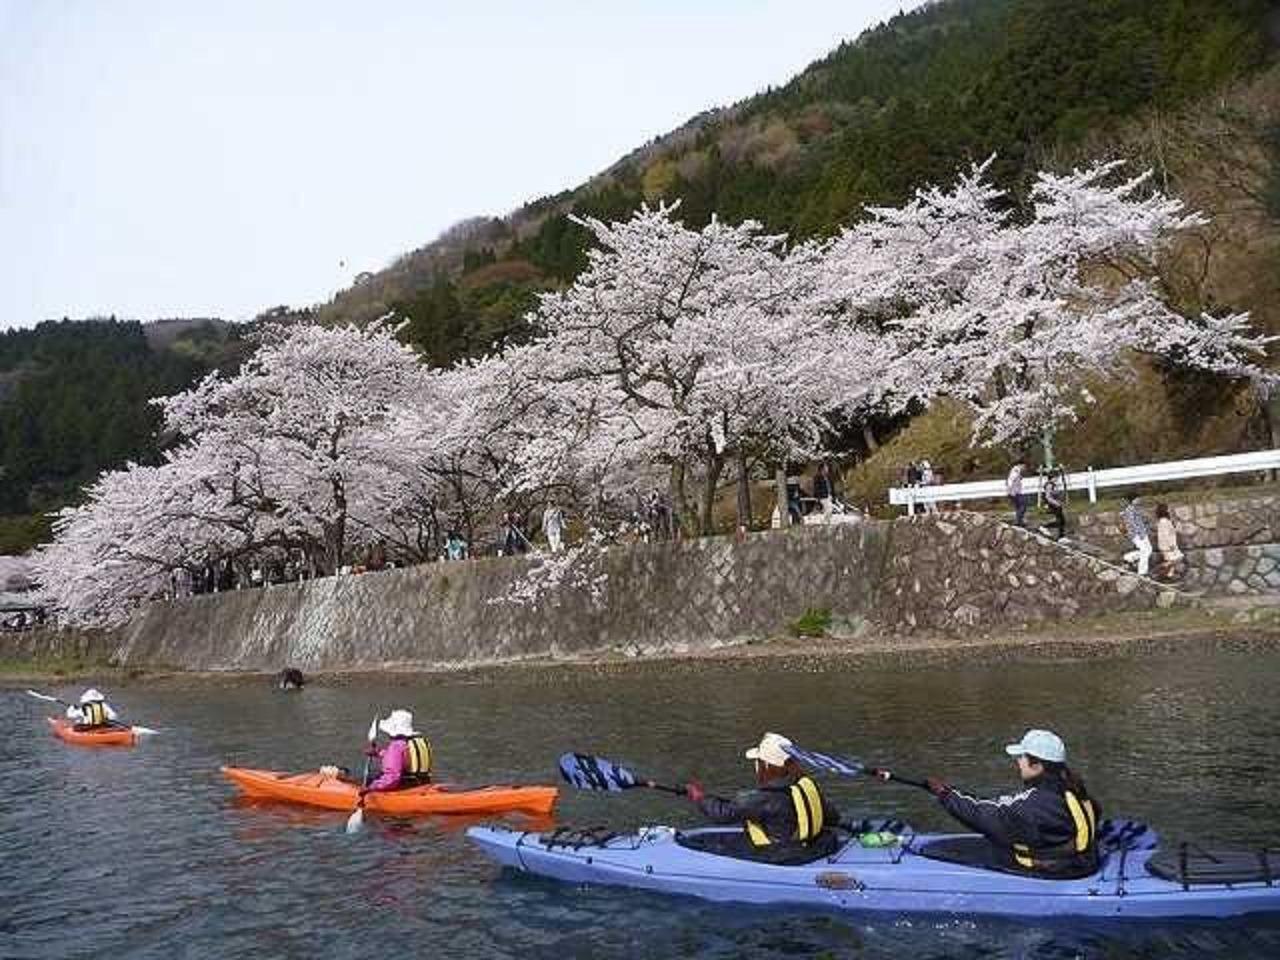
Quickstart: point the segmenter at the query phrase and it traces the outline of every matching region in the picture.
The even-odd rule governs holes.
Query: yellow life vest
[[[794,839],[802,843],[808,843],[820,834],[824,826],[823,802],[817,786],[809,776],[803,776],[788,789],[794,806],[797,827]],[[760,847],[770,845],[772,841],[767,833],[759,823],[749,820],[744,824],[749,839],[753,846]]]
[[[108,721],[105,705],[102,701],[91,701],[80,705],[81,720],[80,725],[94,727],[107,725]]]
[[[1065,843],[1048,849],[1036,850],[1025,844],[1013,844],[1013,860],[1020,866],[1027,869],[1043,868],[1047,862],[1069,860],[1086,854],[1094,848],[1096,837],[1096,816],[1091,800],[1080,801],[1073,792],[1064,790],[1063,797],[1075,827],[1075,836]]]
[[[417,735],[406,739],[406,756],[407,762],[405,771],[408,775],[424,779],[429,778],[431,771],[432,752],[429,741],[423,735]]]

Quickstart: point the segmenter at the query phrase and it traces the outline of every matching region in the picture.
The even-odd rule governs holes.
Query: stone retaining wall
[[[390,664],[455,665],[611,651],[635,654],[688,651],[780,635],[809,609],[830,610],[838,628],[903,633],[919,630],[955,633],[1173,603],[1175,594],[982,515],[952,514],[851,525],[804,527],[749,536],[621,547],[583,555],[572,563],[521,558],[481,559],[199,597],[149,606],[118,632],[118,662],[200,669],[276,669],[287,663],[308,669],[377,667]]]
[[[885,627],[899,633],[921,628],[955,632],[986,626],[1029,623],[1172,605],[1178,595],[1147,580],[1123,572],[1027,531],[972,514],[954,513],[944,519],[920,518],[896,521],[892,553],[881,584],[875,619]]]
[[[1256,595],[1280,592],[1280,544],[1269,543],[1245,546],[1223,547],[1186,551],[1187,573],[1179,585],[1184,589],[1219,595]]]
[[[1170,509],[1183,551],[1280,542],[1280,496],[1268,493],[1189,504],[1171,504]],[[1118,510],[1070,516],[1070,533],[1119,555],[1131,548]],[[1161,498],[1154,494],[1143,496],[1139,504],[1151,527],[1154,545],[1155,506]]]

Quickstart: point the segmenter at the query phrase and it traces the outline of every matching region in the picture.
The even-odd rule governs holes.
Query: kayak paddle
[[[361,788],[356,807],[346,822],[346,833],[351,834],[359,832],[363,826],[365,798],[364,789],[368,786],[370,769],[372,757],[367,754],[361,784]],[[369,728],[368,735],[368,743],[371,747],[375,743],[377,736],[377,716],[375,716]]]
[[[869,771],[872,775],[881,780],[887,782],[892,781],[919,788],[931,792],[930,788],[926,782],[922,780],[914,779],[899,775],[887,769],[875,768]]]
[[[928,785],[924,781],[901,776],[887,769],[881,768],[868,768],[862,762],[847,756],[806,750],[790,745],[783,748],[787,754],[806,766],[844,776],[852,777],[867,774],[885,782],[892,781],[928,790]]]
[[[642,787],[679,795],[686,794],[686,788],[661,784],[651,780],[641,778],[627,768],[595,755],[570,752],[562,755],[559,760],[559,769],[563,779],[578,789],[606,792],[619,792],[638,787]]]
[[[157,735],[160,731],[148,727],[125,724],[118,721],[109,721],[108,726],[131,729],[136,735]],[[28,688],[25,692],[29,695],[40,700],[57,703],[69,707],[74,705],[67,701],[50,695],[40,693]]]

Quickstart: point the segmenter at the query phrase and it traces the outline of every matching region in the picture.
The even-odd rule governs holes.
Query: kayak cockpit
[[[808,845],[791,844],[757,847],[753,846],[742,829],[726,830],[701,830],[687,833],[677,832],[674,838],[678,845],[694,851],[741,860],[781,866],[796,866],[805,865],[833,857],[841,847],[840,836],[834,830],[824,830]]]

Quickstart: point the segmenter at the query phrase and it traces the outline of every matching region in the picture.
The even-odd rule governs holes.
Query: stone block
[[[1227,587],[1228,591],[1233,594],[1240,595],[1248,592],[1248,585],[1242,580],[1236,578],[1231,580]]]
[[[1158,595],[1156,599],[1156,606],[1162,609],[1168,609],[1176,604],[1178,597],[1177,592],[1170,590],[1163,590]]]
[[[1116,578],[1115,587],[1117,593],[1122,596],[1127,596],[1137,589],[1140,583],[1139,577],[1132,575],[1126,575]]]

